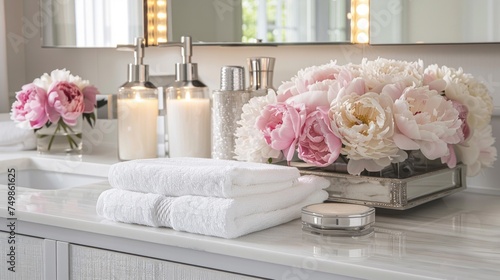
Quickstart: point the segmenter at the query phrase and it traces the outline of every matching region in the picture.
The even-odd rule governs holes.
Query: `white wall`
[[[9,111],[8,90],[8,84],[7,63],[1,63],[0,66],[0,113],[4,113]],[[5,38],[6,36],[5,8],[4,4],[5,0],[0,0],[0,38]],[[7,53],[5,41],[0,41],[0,61],[7,62]]]
[[[239,65],[246,66],[246,58],[252,56],[276,56],[275,79],[275,86],[294,75],[301,68],[334,60],[342,64],[349,62],[360,62],[363,57],[373,59],[380,57],[409,60],[423,59],[426,64],[436,63],[453,67],[461,67],[485,82],[493,95],[496,108],[496,114],[500,116],[500,54],[500,44],[476,44],[472,45],[423,45],[401,46],[301,45],[303,46],[252,47],[194,46],[193,61],[198,63],[201,80],[207,84],[211,90],[219,87],[219,68],[224,65]],[[8,59],[9,90],[12,94],[20,88],[22,84],[31,81],[45,72],[64,67],[92,82],[104,93],[115,93],[117,89],[126,79],[126,64],[133,61],[133,53],[116,51],[112,49],[50,49],[40,48],[40,34],[36,36],[26,36],[26,43],[18,46],[19,52],[15,53],[8,48],[13,57]],[[150,64],[151,75],[173,75],[175,62],[180,62],[180,49],[160,48],[147,48],[145,61]],[[6,1],[13,6],[7,14],[8,22],[21,23],[23,15],[25,20],[32,21],[37,12],[37,1],[25,0],[23,1]],[[494,182],[500,182],[500,172],[496,172],[500,163],[497,162],[495,169],[486,171],[485,175],[476,178],[469,183],[473,185],[496,188],[500,193],[500,186]],[[500,117],[495,117],[493,121],[495,137],[500,140]],[[18,31],[22,28],[17,25],[10,29]],[[22,8],[24,2],[24,15],[18,10]],[[499,140],[496,145],[500,151]]]

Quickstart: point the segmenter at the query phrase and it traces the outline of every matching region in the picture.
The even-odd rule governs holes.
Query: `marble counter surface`
[[[405,211],[377,210],[375,232],[368,236],[355,238],[315,236],[302,232],[299,220],[234,239],[224,239],[179,232],[166,228],[155,228],[111,222],[97,216],[95,209],[96,200],[101,192],[110,186],[105,182],[73,188],[58,190],[39,190],[24,188],[17,188],[17,220],[76,230],[192,249],[206,252],[282,265],[292,268],[283,279],[310,279],[304,271],[315,271],[366,279],[498,279],[500,275],[500,208],[499,197],[466,192],[458,193]],[[7,194],[4,186],[0,191],[0,217],[7,217],[6,208]],[[15,155],[1,155],[0,159],[10,158]],[[24,153],[23,156],[37,156],[32,153]],[[87,159],[100,161],[99,157],[91,158]]]

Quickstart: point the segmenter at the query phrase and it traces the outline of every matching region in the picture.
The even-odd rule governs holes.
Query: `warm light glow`
[[[362,18],[357,21],[357,28],[365,30],[368,30],[369,25],[369,21],[365,18]]]
[[[369,43],[369,0],[351,0],[351,10],[349,14],[349,18],[351,21],[351,43]]]
[[[186,100],[190,100],[191,99],[189,90],[188,92],[186,92],[185,100],[186,98]]]
[[[359,4],[356,8],[356,13],[361,16],[363,16],[368,15],[369,9],[368,5],[366,4]]]
[[[140,93],[135,93],[135,101],[137,102],[141,102],[142,100],[140,96]]]
[[[156,45],[160,42],[167,42],[167,1],[163,0],[147,0],[147,10],[145,13],[147,17],[147,33],[146,40],[148,46]]]
[[[365,32],[361,32],[357,34],[356,39],[358,43],[368,43],[369,41],[369,39],[368,34],[364,33]]]

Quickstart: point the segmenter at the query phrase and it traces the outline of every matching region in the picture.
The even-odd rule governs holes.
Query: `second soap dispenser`
[[[180,43],[167,43],[162,46],[181,46],[182,59],[182,63],[177,63],[175,69],[175,81],[166,87],[165,91],[166,111],[166,130],[168,142],[168,157],[193,157],[210,158],[211,154],[211,129],[210,124],[211,120],[209,90],[205,84],[198,80],[197,64],[191,62],[192,50],[191,37],[187,36],[183,36]]]

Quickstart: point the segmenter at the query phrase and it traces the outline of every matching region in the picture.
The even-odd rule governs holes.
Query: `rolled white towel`
[[[17,151],[34,149],[36,146],[36,136],[34,130],[28,129],[24,129],[17,127],[15,123],[7,118],[8,114],[1,114],[0,121],[0,152],[10,152]]]
[[[103,217],[115,221],[139,224],[157,227],[170,227],[176,230],[227,238],[233,238],[281,224],[300,217],[300,210],[303,206],[324,201],[328,196],[327,192],[323,190],[329,186],[329,181],[321,177],[309,176],[302,176],[292,188],[266,194],[252,195],[230,199],[225,198],[194,196],[169,197],[156,194],[148,194],[116,189],[111,189],[103,192],[99,197],[96,208],[98,214]]]
[[[173,196],[194,195],[220,197],[238,197],[253,194],[274,192],[290,187],[300,174],[297,168],[269,164],[198,158],[164,158],[160,159],[144,159],[118,163],[111,166],[108,178],[112,187],[120,189]]]

